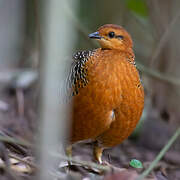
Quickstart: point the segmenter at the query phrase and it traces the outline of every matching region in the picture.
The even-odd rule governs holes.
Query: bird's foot
[[[102,161],[102,156],[103,148],[98,146],[96,143],[94,146],[93,153],[95,161],[99,163],[100,164],[104,163]]]
[[[68,166],[71,166],[72,165],[71,161],[72,155],[72,145],[68,145],[66,148],[66,154],[68,158]]]

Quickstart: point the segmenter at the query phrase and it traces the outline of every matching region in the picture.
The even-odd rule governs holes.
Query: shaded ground
[[[67,179],[71,176],[79,178],[88,177],[91,179],[131,179],[133,180],[143,170],[137,170],[130,167],[129,163],[131,159],[137,159],[141,161],[146,169],[149,164],[155,157],[159,151],[167,141],[174,131],[175,127],[167,122],[163,121],[158,115],[158,114],[153,108],[149,108],[149,112],[145,119],[144,125],[136,135],[127,140],[122,144],[114,148],[105,151],[103,159],[113,166],[110,174],[104,173],[101,174],[92,168],[88,169],[76,164],[71,166],[70,174],[67,178],[67,172],[61,169],[59,172],[61,176]],[[37,121],[37,114],[35,110],[37,103],[37,95],[36,88],[30,88],[24,92],[24,91],[12,89],[8,85],[0,89],[0,131],[2,135],[9,135],[13,137],[20,137],[32,142],[33,139],[35,139],[33,131],[35,129]],[[0,143],[0,153],[3,164],[0,160],[0,179],[16,179],[14,178],[30,179],[34,176],[34,169],[31,163],[35,163],[31,149],[26,148],[13,143],[8,144],[6,143]],[[180,179],[180,152],[179,154],[180,146],[178,141],[172,148],[171,148],[148,178],[150,179],[167,180],[167,179],[174,180]],[[91,145],[87,144],[81,144],[74,146],[73,154],[76,159],[92,161],[92,152]],[[13,157],[16,156],[21,159],[15,162],[14,162],[16,158]],[[9,171],[8,166],[9,168],[15,170],[13,171]],[[26,165],[28,161],[31,165]],[[121,168],[125,168],[124,172]],[[21,162],[21,160],[25,161],[27,162]],[[16,177],[14,177],[14,172]]]

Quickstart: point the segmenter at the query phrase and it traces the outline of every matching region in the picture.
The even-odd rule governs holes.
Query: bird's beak
[[[102,38],[99,34],[99,32],[95,32],[88,35],[89,38],[97,39],[101,39]]]

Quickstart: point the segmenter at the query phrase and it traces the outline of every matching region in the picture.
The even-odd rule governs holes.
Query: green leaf
[[[140,161],[136,159],[132,159],[129,164],[131,166],[135,168],[143,168],[143,166],[141,162],[142,161]]]
[[[142,16],[146,17],[148,14],[147,8],[146,4],[144,0],[125,0],[126,3],[128,8],[135,13],[141,16]]]

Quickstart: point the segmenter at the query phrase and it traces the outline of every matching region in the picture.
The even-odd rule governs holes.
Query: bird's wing
[[[76,52],[73,56],[73,60],[71,65],[67,80],[67,87],[69,91],[70,89],[70,95],[73,96],[77,95],[78,93],[79,88],[81,88],[85,87],[88,83],[87,75],[88,71],[86,64],[86,63],[90,57],[94,55],[95,50],[89,50],[87,51],[80,51]]]
[[[87,75],[88,71],[86,65],[86,63],[91,56],[93,56],[93,55],[96,50],[90,50],[86,51],[79,51],[75,53],[69,62],[66,57],[67,62],[66,64],[67,64],[64,71],[66,79],[61,83],[60,88],[60,95],[63,96],[63,101],[65,102],[69,102],[67,101],[71,100],[72,96],[74,96],[78,94],[79,88],[82,88],[86,86],[88,82]]]

